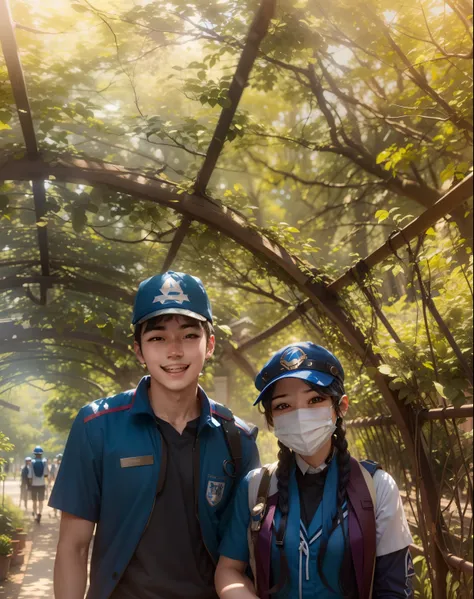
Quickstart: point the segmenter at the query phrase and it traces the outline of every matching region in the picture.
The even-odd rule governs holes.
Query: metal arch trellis
[[[383,364],[381,357],[373,352],[364,336],[338,302],[338,292],[353,281],[353,270],[349,271],[337,280],[329,284],[318,282],[317,274],[281,247],[248,225],[241,215],[206,196],[206,189],[222,149],[251,70],[275,9],[276,0],[263,0],[252,25],[229,91],[229,106],[223,110],[192,194],[183,194],[171,185],[162,181],[127,171],[121,167],[95,161],[67,158],[45,161],[38,150],[24,77],[17,50],[13,25],[6,0],[0,0],[0,35],[27,150],[27,157],[19,160],[7,157],[0,166],[0,180],[31,180],[33,187],[37,224],[45,213],[45,195],[44,180],[51,176],[64,181],[106,185],[127,194],[166,206],[182,214],[184,219],[174,238],[163,266],[169,269],[192,221],[199,221],[226,234],[244,247],[259,255],[279,270],[283,279],[289,280],[308,296],[308,300],[302,304],[290,315],[257,337],[241,346],[242,350],[280,330],[313,306],[329,317],[349,341],[365,365],[375,366],[376,372],[373,377],[388,405],[394,422],[398,427],[413,462],[414,471],[419,473],[423,514],[428,525],[427,550],[432,563],[434,598],[439,599],[446,597],[446,575],[449,567],[458,568],[462,558],[454,558],[441,551],[439,541],[443,531],[442,519],[438,517],[438,502],[437,491],[426,450],[417,443],[419,432],[419,419],[412,407],[401,402],[389,385],[390,379],[376,369]],[[390,241],[364,260],[365,267],[369,269],[386,258],[394,248],[403,246],[407,240],[421,235],[440,218],[461,205],[470,197],[472,176],[465,180],[405,229],[392,237]],[[52,277],[50,273],[47,227],[38,227],[38,243],[40,251],[41,276],[35,276],[34,281],[40,284],[40,303],[47,303],[47,288],[61,282],[61,277]],[[42,331],[34,339],[51,337],[52,333]],[[80,338],[69,331],[67,339]],[[97,342],[82,335],[81,341]],[[5,287],[20,280],[3,282]],[[97,286],[88,290],[97,292]]]

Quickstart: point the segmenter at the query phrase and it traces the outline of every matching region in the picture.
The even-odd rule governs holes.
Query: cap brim
[[[300,371],[289,371],[284,373],[271,381],[261,392],[253,405],[257,405],[272,386],[279,381],[288,378],[294,378],[306,381],[322,387],[327,387],[333,382],[336,377],[328,373],[312,370],[304,370]]]
[[[146,321],[154,317],[164,315],[171,314],[175,314],[189,317],[203,322],[207,321],[206,317],[189,310],[185,309],[177,308],[167,308],[158,310],[148,314],[137,322],[136,324],[141,324]]]

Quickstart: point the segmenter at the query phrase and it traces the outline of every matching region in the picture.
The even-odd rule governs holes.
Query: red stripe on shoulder
[[[133,395],[132,402],[126,405],[101,411],[94,414],[92,414],[84,418],[84,423],[88,422],[103,415],[121,411],[124,411],[130,409],[133,405],[135,400],[136,390],[135,391]]]
[[[223,419],[227,421],[230,421],[234,418],[225,416],[218,411],[213,409],[211,409],[211,414],[214,415],[218,416],[218,417]]]
[[[121,411],[124,411],[129,409],[132,407],[133,403],[131,403],[124,406],[122,406],[106,410],[92,414],[84,418],[84,423],[99,417],[103,415]]]

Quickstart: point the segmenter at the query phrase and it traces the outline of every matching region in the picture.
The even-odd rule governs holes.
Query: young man
[[[257,431],[232,415],[230,410],[210,400],[197,384],[205,360],[212,356],[215,344],[210,303],[200,280],[187,274],[168,272],[140,283],[134,306],[135,354],[149,372],[134,390],[96,401],[80,410],[71,430],[49,505],[63,512],[55,568],[55,599],[83,599],[86,586],[88,548],[96,524],[88,599],[215,599],[214,572],[218,556],[218,546],[230,514],[236,485],[259,461],[255,440]]]
[[[34,458],[30,463],[28,467],[28,477],[31,490],[31,494],[33,505],[33,510],[32,514],[38,523],[40,523],[42,515],[45,496],[46,482],[49,473],[47,461],[43,456],[43,449],[38,445],[34,450]]]
[[[29,470],[29,466],[32,460],[31,457],[25,457],[25,464],[21,471],[20,484],[20,506],[23,500],[25,512],[28,510],[28,501],[30,490]]]

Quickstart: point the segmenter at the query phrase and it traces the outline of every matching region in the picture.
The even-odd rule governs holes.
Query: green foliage
[[[22,528],[24,525],[24,514],[23,510],[14,504],[10,497],[5,497],[4,505],[0,507],[0,534],[4,534],[13,535],[17,528]]]
[[[208,187],[209,200],[246,217],[249,235],[262,232],[270,242],[282,244],[297,260],[302,274],[322,283],[333,280],[438,200],[441,195],[472,171],[472,133],[471,18],[461,2],[453,6],[432,0],[416,3],[352,0],[279,3]],[[96,7],[86,2],[29,2],[14,0],[11,4],[41,153],[48,161],[69,155],[120,164],[128,171],[173,187],[186,202],[210,143],[222,108],[228,107],[232,77],[258,4],[255,0],[142,2],[121,0]],[[15,457],[22,460],[41,437],[49,453],[60,449],[78,408],[90,401],[135,386],[143,372],[132,355],[131,304],[139,281],[160,271],[182,218],[172,208],[134,198],[107,187],[52,180],[46,181],[46,214],[37,224],[30,182],[5,182],[0,185],[0,273],[7,281],[0,302],[2,326],[0,381],[2,397],[21,406],[21,414],[2,411],[2,429],[15,442]],[[467,363],[472,368],[472,261],[470,217],[472,201],[432,227],[408,255],[404,248],[370,274],[366,284],[400,340],[393,340],[356,284],[342,293],[338,303],[384,361],[378,372],[387,376],[398,400],[419,409],[472,402],[472,392],[455,352],[424,305],[416,271]],[[370,370],[320,307],[262,344],[240,353],[244,363],[234,360],[238,347],[288,314],[306,297],[282,272],[218,232],[193,221],[172,267],[199,275],[209,288],[216,316],[218,351],[202,377],[202,384],[211,391],[215,375],[229,378],[229,404],[236,413],[259,425],[262,459],[274,461],[276,444],[253,403],[256,392],[249,374],[261,367],[273,351],[291,342],[308,338],[328,346],[344,361],[352,417],[389,413]],[[440,488],[447,495],[462,487],[459,463],[473,441],[468,434],[449,424],[430,428],[432,465]],[[401,437],[364,431],[351,436],[354,454],[379,459],[411,490],[417,480]],[[20,158],[25,150],[5,67],[0,63],[0,152]],[[48,290],[48,303],[41,306],[39,285],[29,282],[39,275],[38,228],[48,231],[51,276],[60,282]],[[428,599],[429,569],[419,562],[418,596]]]
[[[8,556],[12,554],[13,548],[12,542],[11,538],[4,534],[0,534],[0,555],[3,556]]]
[[[7,453],[13,451],[14,447],[10,440],[4,433],[0,431],[0,453]],[[6,463],[7,459],[0,455],[0,480],[3,480],[5,477],[2,466]]]

